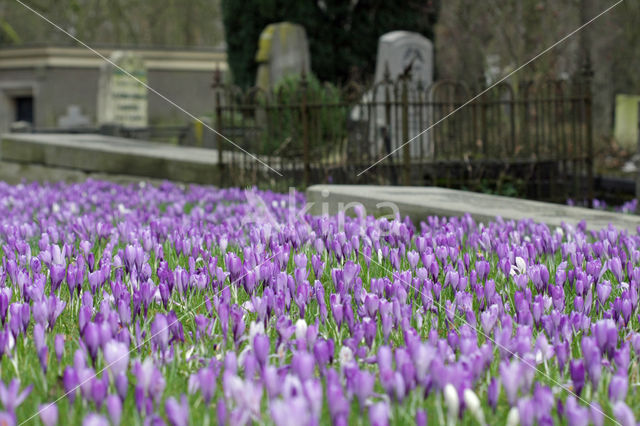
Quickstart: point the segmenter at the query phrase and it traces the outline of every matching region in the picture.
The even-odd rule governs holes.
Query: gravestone
[[[101,68],[98,93],[97,121],[99,126],[106,125],[122,126],[128,128],[134,128],[147,127],[148,123],[147,98],[147,89],[142,83],[147,84],[147,72],[142,58],[131,52],[117,51],[112,54],[110,60],[114,63],[105,62]],[[126,74],[122,69],[126,70],[130,75]]]
[[[268,25],[260,35],[258,51],[255,58],[258,66],[256,85],[265,90],[273,89],[285,76],[300,74],[304,72],[310,74],[310,55],[305,28],[300,25],[289,22],[281,22]]]
[[[623,148],[629,152],[635,152],[638,138],[638,107],[640,100],[640,96],[627,94],[617,94],[615,100],[615,115],[614,136],[617,143]]]
[[[90,119],[86,116],[82,115],[80,107],[76,105],[69,105],[67,108],[67,114],[58,118],[58,127],[66,129],[83,128],[90,126]]]
[[[433,81],[433,45],[430,40],[418,33],[406,31],[393,31],[382,35],[379,39],[377,57],[375,79],[376,83],[384,80],[387,63],[389,68],[390,78],[394,81],[410,67],[410,81],[416,85],[419,81],[426,89]]]
[[[427,107],[419,109],[412,105],[418,101],[418,90],[422,89],[421,100],[426,100],[426,90],[433,82],[433,71],[434,63],[432,42],[421,34],[407,31],[392,31],[379,37],[374,83],[378,84],[384,82],[387,76],[394,83],[402,76],[407,76],[408,101],[410,105],[408,117],[408,135],[406,140],[403,136],[401,123],[397,117],[401,117],[401,84],[395,94],[393,88],[389,89],[392,104],[390,114],[391,122],[387,124],[385,105],[385,88],[377,85],[377,89],[367,92],[361,100],[365,103],[372,102],[378,105],[375,109],[375,119],[370,108],[365,111],[352,110],[351,119],[355,121],[368,120],[375,150],[374,157],[380,158],[388,154],[429,127],[432,121]],[[409,143],[409,148],[412,158],[427,157],[431,153],[429,131]],[[395,152],[394,157],[402,158],[402,149]]]

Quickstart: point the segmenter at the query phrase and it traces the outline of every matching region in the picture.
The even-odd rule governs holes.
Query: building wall
[[[210,114],[213,110],[213,92],[211,86],[213,78],[213,72],[168,70],[148,70],[148,85],[190,113],[198,117],[205,114]],[[185,123],[193,121],[189,116],[156,94],[149,92],[148,109],[150,124],[161,124],[158,122],[173,123]]]
[[[74,105],[79,106],[82,115],[88,118],[92,126],[97,124],[97,100],[100,71],[105,62],[93,53],[81,48],[57,47],[0,48],[0,133],[8,131],[16,116],[15,100],[17,96],[33,96],[34,126],[38,128],[57,128],[60,117],[68,115],[68,106]],[[211,87],[214,70],[218,66],[223,73],[227,72],[226,54],[222,51],[142,49],[135,51],[143,58],[147,68],[149,85],[177,105],[197,117],[211,113],[213,109],[213,95]],[[150,125],[173,125],[193,122],[192,118],[163,98],[149,91],[148,96],[148,116]],[[112,50],[107,49],[101,53],[108,58],[112,55]]]
[[[36,99],[36,127],[53,128],[57,127],[59,118],[67,114],[67,107],[75,104],[81,108],[81,113],[89,118],[91,123],[96,123],[97,95],[99,71],[95,69],[69,68],[47,68],[40,82],[40,92]]]
[[[0,70],[0,132],[7,131],[14,120],[15,116],[15,106],[12,100],[17,96],[21,96],[30,95],[34,96],[34,101],[36,100],[41,87],[41,82],[37,81],[35,69],[13,69],[11,70]],[[36,120],[38,118],[36,110]]]
[[[39,128],[56,128],[60,117],[66,115],[68,106],[73,105],[79,106],[83,115],[88,117],[91,123],[96,124],[99,70],[78,68],[47,68],[42,69],[0,70],[0,132],[6,132],[14,120],[15,113],[12,103],[13,96],[33,93],[35,126]],[[148,70],[148,85],[195,116],[200,116],[211,113],[213,100],[211,85],[213,72],[169,70]],[[149,91],[148,106],[149,124],[181,124],[193,121],[190,117],[166,100]]]

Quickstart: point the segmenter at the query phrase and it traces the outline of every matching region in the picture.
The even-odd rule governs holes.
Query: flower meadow
[[[304,195],[169,184],[120,186],[96,180],[78,184],[0,184],[0,424],[172,425],[205,424],[347,425],[374,424],[634,425],[640,408],[638,285],[640,281],[640,237],[614,228],[587,231],[583,224],[552,229],[532,221],[477,223],[471,218],[427,218],[418,225],[406,220],[371,217],[356,207],[351,215],[315,217],[305,214]]]

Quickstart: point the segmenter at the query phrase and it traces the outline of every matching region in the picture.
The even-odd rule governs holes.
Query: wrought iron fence
[[[304,74],[295,93],[267,92],[255,87],[246,91],[214,80],[215,111],[212,124],[218,131],[283,174],[287,183],[300,186],[323,182],[422,185],[436,185],[507,193],[510,189],[530,198],[564,201],[568,198],[593,199],[593,161],[590,72],[586,70],[572,81],[527,82],[517,86],[501,83],[487,90],[483,87],[470,88],[460,82],[440,81],[428,87],[413,84],[408,77],[392,81],[387,77],[383,82],[364,88],[352,83],[328,97],[331,87],[311,88]],[[237,149],[217,137],[213,146],[219,149],[220,186],[273,183],[277,176],[247,155],[222,156],[222,151]]]

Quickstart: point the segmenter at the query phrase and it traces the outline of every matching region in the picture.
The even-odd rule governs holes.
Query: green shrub
[[[268,153],[287,154],[293,156],[300,155],[303,150],[303,137],[304,133],[303,118],[303,101],[306,108],[307,129],[310,149],[316,156],[331,148],[340,142],[346,134],[346,123],[348,111],[347,105],[342,102],[340,90],[334,85],[327,83],[323,84],[314,76],[307,77],[306,93],[301,85],[301,75],[285,77],[274,89],[273,98],[268,102],[262,99],[261,103],[266,109],[267,130],[263,137],[263,152]]]

